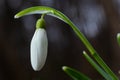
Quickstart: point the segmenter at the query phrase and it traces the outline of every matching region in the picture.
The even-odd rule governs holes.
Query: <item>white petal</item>
[[[45,29],[41,28],[38,29],[37,28],[32,39],[31,44],[31,64],[34,70],[37,71],[41,70],[41,69],[44,65],[46,60],[47,54],[47,50],[48,44],[47,35]]]

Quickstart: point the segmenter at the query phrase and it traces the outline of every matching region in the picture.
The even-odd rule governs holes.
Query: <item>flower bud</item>
[[[31,41],[31,47],[30,45],[31,51],[31,64],[34,70],[37,71],[41,70],[44,65],[46,60],[47,54],[48,43],[47,34],[44,28],[38,27],[37,28],[35,32]]]

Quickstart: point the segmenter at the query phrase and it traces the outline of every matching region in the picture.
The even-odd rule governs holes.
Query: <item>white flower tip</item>
[[[33,70],[36,71],[40,71],[42,69],[39,69],[39,68],[32,65]]]
[[[32,67],[34,71],[39,71],[43,68],[44,64],[45,63],[40,63],[43,65],[39,65],[32,63]]]

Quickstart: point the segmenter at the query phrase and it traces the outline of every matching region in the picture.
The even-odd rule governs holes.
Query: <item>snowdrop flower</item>
[[[32,68],[36,71],[37,71],[41,70],[45,63],[47,55],[47,52],[48,42],[46,30],[44,28],[44,19],[42,19],[44,18],[40,19],[37,21],[36,28],[37,28],[35,32],[31,41],[31,47],[30,45],[31,51],[31,55],[30,53],[31,57],[31,62]]]

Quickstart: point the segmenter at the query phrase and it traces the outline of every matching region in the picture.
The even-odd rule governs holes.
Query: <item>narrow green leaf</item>
[[[118,33],[117,36],[117,41],[120,47],[120,33]]]
[[[83,53],[88,62],[101,74],[106,80],[112,80],[111,76],[104,71],[93,59],[92,59],[84,50]]]
[[[90,78],[78,71],[72,68],[65,66],[62,67],[63,71],[64,71],[74,80],[92,80]]]

